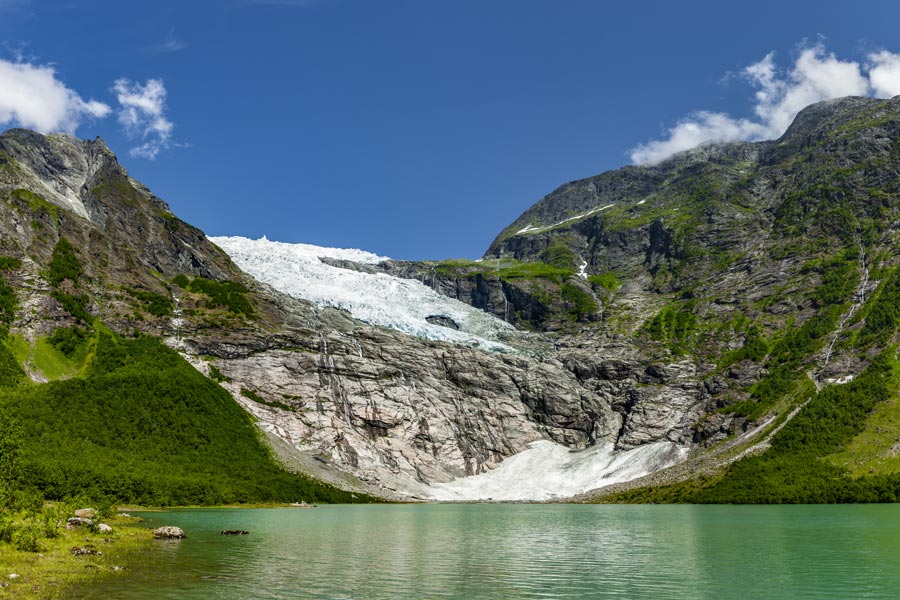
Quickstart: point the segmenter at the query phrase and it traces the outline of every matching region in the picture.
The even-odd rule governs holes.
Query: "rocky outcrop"
[[[181,528],[174,526],[164,526],[153,530],[153,535],[155,539],[182,539],[187,537],[185,533]]]

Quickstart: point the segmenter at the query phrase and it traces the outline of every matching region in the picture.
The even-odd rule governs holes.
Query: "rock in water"
[[[221,535],[248,535],[250,532],[243,530],[232,530],[228,529],[230,530],[223,530],[221,531]]]
[[[158,539],[181,539],[186,537],[185,533],[181,528],[173,526],[164,526],[154,530],[153,533],[154,537]]]

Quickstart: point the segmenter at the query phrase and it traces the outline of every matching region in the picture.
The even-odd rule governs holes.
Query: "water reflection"
[[[406,506],[334,506],[308,510],[286,509],[198,510],[146,515],[154,526],[165,523],[184,527],[190,537],[178,543],[162,545],[153,566],[103,587],[81,592],[77,597],[137,599],[267,599],[324,598],[360,599],[453,598],[572,598],[651,599],[808,598],[812,599],[895,598],[900,585],[900,506],[792,506],[788,507],[672,506],[410,505]],[[250,536],[220,536],[220,529],[249,529]]]

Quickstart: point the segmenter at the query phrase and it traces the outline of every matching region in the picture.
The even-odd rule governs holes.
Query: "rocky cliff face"
[[[34,346],[62,326],[80,325],[87,318],[61,299],[48,268],[61,239],[70,241],[84,272],[77,289],[65,289],[67,296],[82,297],[87,314],[124,335],[139,331],[161,336],[203,371],[218,379],[259,421],[260,427],[304,452],[287,454],[302,467],[326,478],[392,495],[412,494],[426,484],[483,472],[538,440],[549,440],[576,449],[604,441],[618,441],[623,449],[658,439],[684,442],[680,426],[693,420],[699,390],[688,383],[690,370],[669,370],[646,362],[633,352],[626,361],[620,348],[580,355],[577,349],[537,355],[531,346],[515,354],[494,353],[416,338],[351,320],[345,313],[292,299],[245,275],[199,231],[177,219],[147,188],[132,180],[102,142],[13,130],[0,137],[0,198],[8,208],[0,219],[3,255],[21,260],[21,268],[9,276],[20,305],[11,324],[12,334]],[[246,290],[253,312],[236,312],[217,305],[197,287],[184,283],[194,278],[241,284]],[[671,410],[655,409],[662,388],[675,380],[685,386]],[[173,311],[154,311],[146,293],[172,301]],[[26,364],[32,378],[48,378],[37,364]]]

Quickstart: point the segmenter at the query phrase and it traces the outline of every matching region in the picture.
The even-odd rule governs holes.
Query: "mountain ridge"
[[[299,463],[328,480],[392,497],[429,496],[433,486],[496,471],[500,481],[511,456],[538,457],[534,441],[586,452],[608,445],[615,456],[665,443],[691,452],[681,467],[647,463],[650,475],[667,484],[703,476],[700,497],[678,490],[671,498],[717,498],[736,481],[749,482],[764,467],[750,459],[770,446],[777,457],[787,438],[829,397],[859,407],[857,377],[886,400],[871,410],[892,406],[891,382],[866,373],[885,360],[900,324],[889,308],[899,258],[893,243],[900,221],[900,101],[850,98],[806,108],[779,141],[702,147],[651,167],[629,167],[564,185],[524,213],[496,239],[482,261],[385,262],[368,266],[329,260],[330,266],[411,278],[533,333],[545,349],[508,356],[404,335],[356,321],[345,312],[299,301],[247,276],[199,231],[182,222],[96,145],[97,166],[55,155],[53,145],[81,144],[49,136],[22,150],[26,132],[0,135],[0,194],[11,209],[0,222],[4,242],[0,251],[25,265],[8,278],[20,301],[9,330],[35,347],[57,330],[97,318],[121,334],[138,331],[160,337],[218,383],[257,420],[257,427],[306,456]],[[84,281],[57,284],[47,275],[62,237],[70,238],[84,262]],[[830,462],[866,435],[868,415],[840,432],[840,442],[820,446]],[[41,190],[63,186],[58,173],[74,179],[87,219],[72,212],[69,195],[40,197]],[[843,484],[850,466],[817,475],[820,488]],[[887,477],[882,499],[900,468],[892,460],[877,462],[876,475]],[[860,450],[869,462],[887,450],[881,441]],[[780,481],[780,501],[804,498]],[[596,488],[612,482],[623,483],[609,473],[597,476]],[[489,486],[471,492],[489,498]]]

